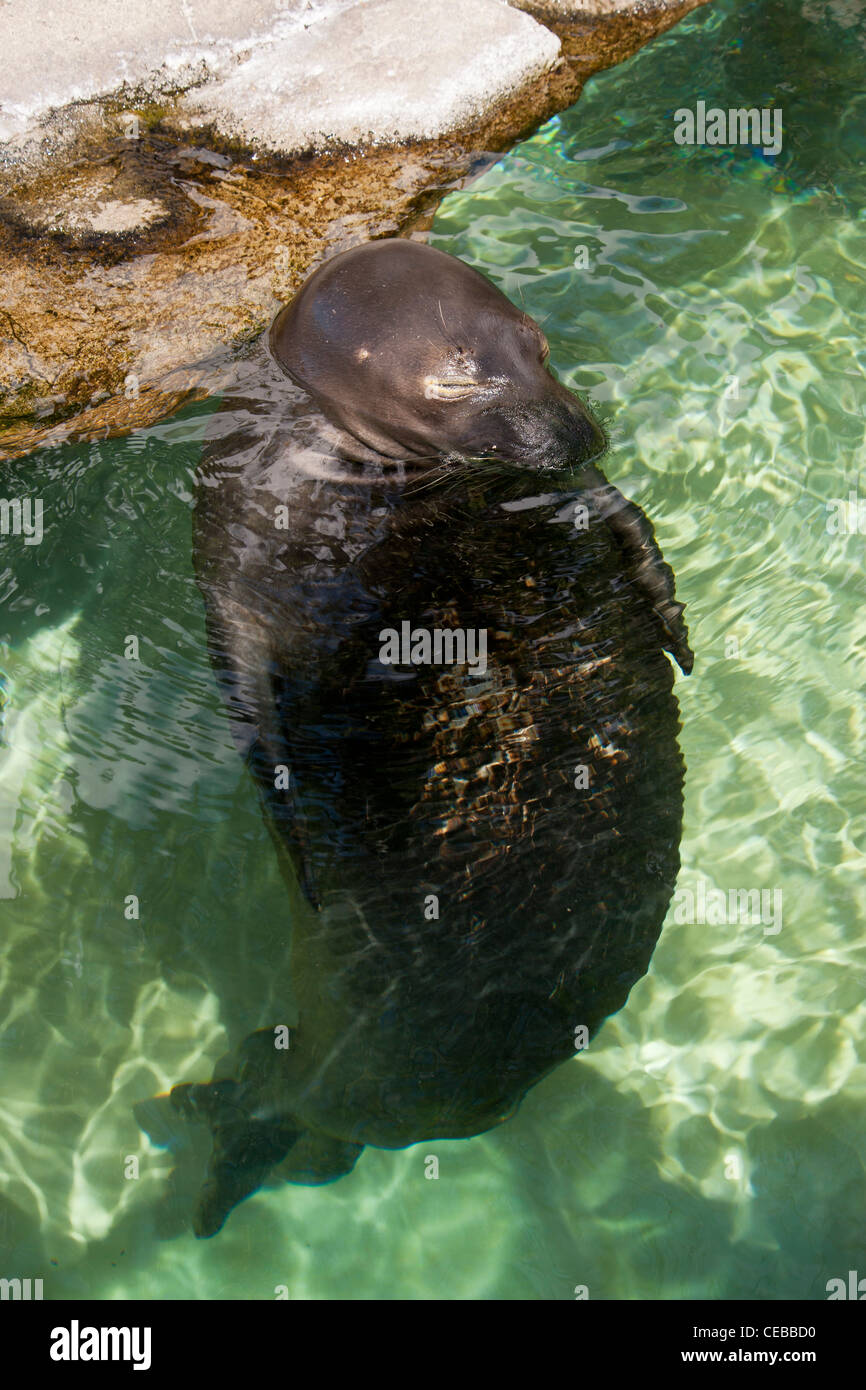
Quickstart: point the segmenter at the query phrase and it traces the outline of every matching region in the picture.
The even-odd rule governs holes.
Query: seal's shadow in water
[[[213,1084],[176,1087],[172,1099],[182,1116],[209,1124],[215,1144],[195,1223],[197,1235],[214,1234],[231,1208],[276,1169],[288,1181],[327,1182],[350,1170],[365,1144],[394,1149],[425,1139],[469,1137],[506,1120],[531,1085],[574,1053],[576,1029],[591,1037],[647,968],[678,873],[683,771],[669,650],[690,670],[691,658],[671,579],[645,517],[617,495],[583,452],[577,475],[534,473],[524,461],[419,459],[413,472],[350,445],[316,407],[263,364],[258,384],[215,417],[197,485],[194,565],[207,610],[209,649],[236,740],[257,785],[288,890],[296,1017],[275,1016],[217,1068]],[[535,374],[499,421],[512,452],[530,455],[537,437],[551,451],[596,447],[600,432],[579,404],[537,362],[537,344],[530,334]],[[390,664],[382,661],[383,634],[405,625],[428,632],[451,629],[486,636],[486,666]],[[469,286],[522,342],[530,332],[522,316],[489,286]],[[435,267],[450,258],[403,243],[397,261],[428,251]],[[464,411],[460,428],[472,438],[479,419]],[[389,429],[410,410],[398,402],[388,418]],[[359,414],[361,440],[374,428]]]

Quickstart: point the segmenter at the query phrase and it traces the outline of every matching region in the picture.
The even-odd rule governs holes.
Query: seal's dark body
[[[284,1094],[283,1118],[354,1144],[390,1145],[477,1132],[506,1117],[538,1078],[574,1053],[576,1027],[596,1031],[647,968],[677,875],[683,775],[671,668],[645,597],[623,577],[619,548],[605,526],[574,527],[574,495],[555,495],[515,508],[515,481],[448,479],[413,498],[403,484],[327,484],[281,472],[279,448],[238,460],[228,448],[200,476],[195,513],[195,564],[207,607],[210,653],[289,873],[299,875],[316,907],[300,947],[299,1018],[290,1053],[279,1055],[267,1033],[266,1087]],[[489,665],[483,679],[455,666],[390,669],[378,663],[379,632],[409,619],[414,627],[487,628]],[[304,993],[315,988],[317,1027],[330,1000],[336,1026],[322,1043],[307,1034]],[[292,770],[289,790],[275,790],[276,766]],[[287,506],[291,531],[274,529],[279,506]],[[538,480],[529,475],[517,491],[538,494]]]
[[[271,330],[273,356],[314,398],[305,420],[275,408],[278,383],[227,404],[198,475],[195,508],[195,569],[206,604],[209,650],[240,748],[256,782],[289,888],[296,1022],[286,1051],[267,1028],[251,1035],[210,1086],[175,1087],[176,1107],[213,1128],[214,1151],[195,1226],[210,1235],[277,1162],[290,1181],[327,1181],[349,1170],[365,1143],[385,1147],[478,1133],[506,1119],[529,1089],[617,1010],[648,966],[678,873],[683,773],[669,648],[687,671],[693,661],[672,582],[645,517],[610,486],[591,462],[604,437],[586,410],[539,362],[540,331],[480,275],[443,254],[406,242],[355,249],[318,270]],[[487,671],[475,676],[467,665],[387,666],[381,662],[382,633],[408,622],[413,629],[487,630]],[[320,427],[334,431],[322,470],[300,465],[297,441]],[[556,491],[549,470],[575,463],[586,491]],[[496,457],[478,466],[466,457],[467,442],[481,439]],[[406,302],[417,286],[432,300],[407,319]],[[414,466],[394,464],[405,445]],[[414,358],[395,351],[403,334]]]

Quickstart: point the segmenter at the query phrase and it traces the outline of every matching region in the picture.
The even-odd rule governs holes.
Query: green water
[[[588,85],[580,101],[441,208],[433,241],[483,269],[543,324],[561,377],[592,399],[613,433],[607,473],[650,514],[687,606],[696,672],[677,683],[688,772],[680,888],[782,890],[781,930],[741,921],[690,925],[672,908],[649,973],[588,1050],[531,1091],[518,1116],[495,1133],[392,1153],[367,1149],[354,1172],[330,1188],[271,1188],[240,1206],[215,1241],[194,1242],[163,1193],[172,1158],[138,1130],[132,1104],[183,1079],[206,1079],[231,1027],[259,1027],[255,1004],[285,978],[286,897],[253,789],[235,753],[205,654],[203,616],[190,561],[190,493],[207,407],[121,441],[55,448],[6,468],[4,494],[44,499],[43,543],[2,540],[3,745],[0,749],[0,1180],[0,1275],[44,1278],[46,1298],[272,1298],[282,1284],[293,1298],[572,1298],[579,1284],[594,1298],[824,1298],[827,1279],[866,1269],[862,1140],[866,1111],[866,948],[864,944],[864,535],[828,532],[831,499],[865,494],[866,171],[862,168],[866,23],[845,0],[739,4],[722,0]],[[782,107],[783,152],[675,145],[673,112],[703,99],[723,107]],[[428,1152],[440,1158],[439,1181],[424,1178]],[[128,636],[139,637],[139,660],[125,659]],[[129,895],[139,898],[139,919],[124,915]]]

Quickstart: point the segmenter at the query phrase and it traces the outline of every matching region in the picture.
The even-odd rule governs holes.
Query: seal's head
[[[310,276],[292,302],[279,313],[270,329],[270,349],[282,369],[317,402],[325,415],[366,447],[389,459],[423,459],[452,455],[498,458],[544,470],[582,465],[599,456],[605,447],[604,433],[584,405],[553,376],[547,364],[548,347],[541,329],[481,274],[455,258],[422,243],[393,239],[364,244],[329,259]]]

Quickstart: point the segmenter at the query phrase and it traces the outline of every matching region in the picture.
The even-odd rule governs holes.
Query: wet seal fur
[[[586,407],[550,372],[542,330],[477,271],[427,245],[395,239],[354,248],[321,265],[274,322],[268,343],[293,404],[281,420],[278,375],[225,406],[198,474],[194,520],[196,576],[206,604],[209,651],[238,745],[257,785],[288,888],[297,1019],[251,1032],[209,1083],[176,1085],[170,1099],[178,1114],[211,1127],[213,1154],[193,1222],[197,1236],[214,1235],[235,1205],[274,1173],[289,1182],[328,1182],[350,1170],[365,1144],[388,1148],[477,1134],[508,1119],[531,1088],[620,1007],[648,966],[679,871],[683,770],[669,650],[686,672],[693,660],[672,579],[645,515],[609,484],[597,465],[605,437]],[[381,634],[408,621],[417,629],[487,630],[487,666],[483,674],[460,665],[389,665],[380,660]]]

